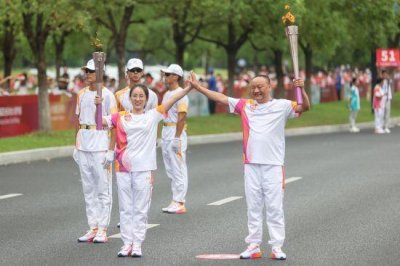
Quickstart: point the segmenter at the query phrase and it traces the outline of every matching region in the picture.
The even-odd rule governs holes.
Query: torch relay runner
[[[119,257],[142,257],[142,251],[141,247],[145,238],[148,216],[148,212],[150,207],[153,184],[154,183],[152,172],[156,170],[156,148],[157,130],[159,122],[165,118],[169,109],[179,100],[185,96],[191,89],[190,85],[180,90],[167,100],[157,107],[150,110],[146,111],[145,107],[149,99],[149,90],[144,84],[136,84],[130,89],[129,95],[133,108],[129,111],[124,111],[103,117],[103,125],[112,128],[111,139],[109,150],[116,148],[115,156],[118,163],[116,169],[120,217],[120,221],[121,237],[124,244],[118,254]],[[102,98],[96,97],[96,104],[102,102]],[[108,164],[112,163],[114,158],[110,158]]]
[[[302,112],[309,110],[310,105],[308,97],[304,89],[304,81],[300,79],[293,80],[293,86],[301,89],[303,104],[299,106],[296,102],[284,99],[275,99],[271,97],[271,86],[269,76],[257,76],[250,82],[250,93],[251,99],[240,99],[232,98],[220,93],[209,90],[201,86],[192,72],[190,80],[191,86],[212,100],[216,101],[228,106],[231,113],[239,114],[242,120],[243,140],[244,175],[244,181],[248,221],[248,235],[245,240],[248,245],[247,249],[239,255],[241,259],[253,259],[262,257],[260,246],[262,242],[264,207],[266,212],[266,220],[270,239],[269,243],[272,247],[270,258],[281,260],[286,259],[286,254],[281,250],[285,237],[285,225],[283,207],[283,201],[285,182],[284,157],[285,153],[285,141],[284,130],[287,119],[299,117]]]
[[[97,95],[95,66],[94,59],[88,61],[87,65],[81,68],[85,71],[86,82],[89,86],[79,91],[77,98],[76,113],[78,117],[79,125],[77,125],[76,144],[73,155],[74,159],[79,167],[86,208],[86,213],[89,227],[89,231],[83,236],[78,238],[78,242],[86,242],[103,243],[107,241],[106,231],[109,225],[112,205],[112,168],[103,166],[111,155],[113,158],[113,152],[108,151],[109,143],[109,131],[106,129],[96,130],[96,109],[95,98]],[[110,115],[117,112],[115,99],[113,93],[103,86],[102,91],[102,96],[104,100],[101,106],[103,115]]]

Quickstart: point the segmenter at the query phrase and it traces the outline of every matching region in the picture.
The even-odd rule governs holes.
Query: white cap
[[[93,59],[90,59],[85,66],[81,67],[81,69],[88,69],[94,71],[95,69],[95,64]]]
[[[127,70],[130,70],[134,68],[139,68],[143,70],[143,64],[142,60],[135,58],[133,58],[128,61],[126,66]]]
[[[177,76],[183,77],[183,71],[181,67],[179,65],[175,64],[171,64],[167,69],[162,69],[161,71],[165,73],[179,75]]]

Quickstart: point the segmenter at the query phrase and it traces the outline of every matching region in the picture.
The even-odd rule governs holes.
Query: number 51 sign
[[[400,49],[387,49],[380,48],[376,49],[376,65],[379,67],[395,67],[400,66]]]

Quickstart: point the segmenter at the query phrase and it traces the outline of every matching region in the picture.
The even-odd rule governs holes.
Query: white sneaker
[[[174,204],[169,208],[168,208],[166,212],[172,214],[181,214],[186,213],[186,209],[184,204],[182,203],[174,202]]]
[[[97,228],[91,228],[86,234],[78,238],[78,242],[92,242],[95,237],[97,232]]]
[[[352,133],[356,133],[360,132],[360,129],[356,127],[351,127],[349,131]]]
[[[104,229],[98,229],[97,233],[93,240],[94,243],[106,243],[108,241],[107,234],[106,235],[107,231]]]
[[[261,258],[262,256],[262,252],[261,252],[258,244],[250,244],[246,250],[240,254],[240,259],[254,259]]]
[[[386,132],[382,129],[378,128],[375,129],[375,134],[383,134]]]
[[[163,208],[162,209],[163,212],[168,212],[168,209],[172,207],[173,206],[175,202],[173,201],[171,201],[171,202],[167,207]]]
[[[142,254],[141,245],[138,244],[134,244],[132,249],[132,253],[131,256],[134,257],[142,257]]]
[[[280,247],[273,247],[272,250],[270,257],[271,259],[278,260],[286,260],[286,254],[282,251]]]
[[[389,128],[385,128],[384,131],[386,133],[391,133],[391,130]]]
[[[122,246],[120,251],[118,253],[118,257],[126,257],[131,255],[132,249],[132,245],[125,245],[123,246]]]

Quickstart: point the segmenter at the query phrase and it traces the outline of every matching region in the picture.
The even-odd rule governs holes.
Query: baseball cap
[[[127,70],[130,70],[134,68],[139,68],[143,70],[143,64],[142,60],[135,58],[133,58],[128,61],[126,66]]]
[[[165,73],[179,75],[177,76],[183,77],[183,71],[181,67],[179,65],[175,64],[171,64],[167,69],[162,69],[161,71]]]
[[[95,64],[93,59],[90,59],[85,66],[81,67],[81,69],[88,69],[94,71],[95,69]]]

